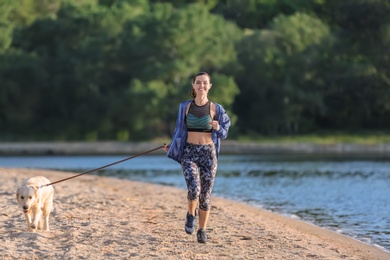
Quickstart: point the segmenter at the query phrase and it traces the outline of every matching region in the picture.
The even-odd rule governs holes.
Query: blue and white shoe
[[[187,212],[185,226],[185,230],[187,234],[193,234],[195,231],[195,223],[196,217],[192,215]]]

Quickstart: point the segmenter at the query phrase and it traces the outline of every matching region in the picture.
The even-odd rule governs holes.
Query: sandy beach
[[[0,259],[371,259],[390,259],[390,254],[375,247],[336,233],[304,222],[279,215],[240,203],[213,197],[211,216],[207,231],[210,241],[206,244],[198,244],[195,235],[188,235],[183,231],[186,211],[186,191],[170,187],[90,175],[84,175],[55,185],[54,208],[50,220],[50,231],[33,233],[27,232],[25,219],[15,199],[16,190],[22,181],[32,176],[43,175],[53,182],[75,175],[71,173],[44,170],[0,168],[0,195],[1,214],[0,231],[1,235]]]

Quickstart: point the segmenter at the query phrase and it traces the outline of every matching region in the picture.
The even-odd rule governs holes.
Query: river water
[[[240,155],[221,155],[219,159],[218,173],[212,195],[243,202],[294,218],[297,218],[357,239],[366,243],[378,246],[385,250],[390,252],[390,160],[380,160],[356,158],[339,158],[311,156]],[[94,174],[172,186],[185,189],[185,184],[179,164],[161,155],[156,156],[148,155],[124,162],[99,171]],[[0,158],[0,167],[46,168],[80,173],[93,169],[121,160],[125,158],[120,156],[18,156],[14,157],[6,156]]]

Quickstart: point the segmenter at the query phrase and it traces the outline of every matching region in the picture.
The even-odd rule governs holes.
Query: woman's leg
[[[186,182],[188,193],[187,192],[188,205],[188,209],[189,213],[195,216],[195,211],[197,206],[200,193],[200,184],[199,171],[197,166],[192,160],[190,154],[188,155],[190,156],[183,156],[182,163],[181,162],[184,177]]]
[[[192,214],[190,215],[195,216],[196,212],[197,204],[198,204],[198,200],[192,201],[188,200],[188,210],[189,214]]]
[[[192,144],[187,144],[184,151],[183,157],[181,162],[183,173],[187,186],[188,192],[187,197],[188,203],[188,212],[186,218],[185,229],[186,233],[191,234],[195,231],[196,210],[199,198],[200,190],[200,183],[199,172],[198,167],[192,158],[196,158],[196,151]]]
[[[199,210],[199,229],[206,229],[207,223],[209,218],[210,210],[205,211],[200,209]]]
[[[214,183],[215,178],[217,169],[217,161],[214,144],[209,146],[205,146],[203,153],[205,153],[198,157],[203,159],[197,164],[201,166],[199,167],[200,177],[200,183],[201,189],[200,187],[199,206],[199,229],[206,229],[207,223],[208,223],[211,205],[210,206],[211,200],[211,194]]]

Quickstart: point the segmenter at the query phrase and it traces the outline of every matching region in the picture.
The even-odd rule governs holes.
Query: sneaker
[[[196,217],[192,215],[187,212],[185,226],[185,230],[187,234],[193,234],[195,230],[195,223]]]
[[[197,239],[198,243],[206,243],[207,241],[207,237],[206,233],[204,229],[199,229],[197,233]]]

